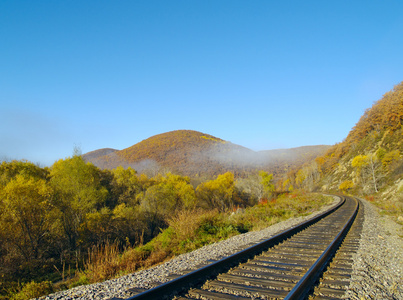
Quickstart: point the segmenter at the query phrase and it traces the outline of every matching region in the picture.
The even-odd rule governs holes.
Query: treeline
[[[101,170],[90,163],[86,163],[79,155],[57,161],[50,167],[43,168],[26,161],[1,162],[0,170],[0,293],[4,295],[22,283],[34,280],[49,280],[49,275],[68,268],[77,269],[81,267],[91,247],[113,243],[122,247],[143,244],[155,237],[162,229],[167,227],[167,220],[182,210],[213,209],[224,211],[256,204],[259,199],[266,197],[273,191],[272,176],[262,171],[247,178],[236,181],[233,174],[229,172],[218,176],[213,180],[195,183],[190,178],[169,173],[149,178],[143,174],[137,174],[135,170],[119,167],[113,170]]]

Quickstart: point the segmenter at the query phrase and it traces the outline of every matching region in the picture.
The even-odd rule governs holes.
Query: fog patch
[[[194,153],[191,158],[194,161],[198,162],[209,161],[220,164],[226,166],[251,167],[255,167],[259,165],[263,162],[262,157],[259,153],[244,147],[227,142],[228,143],[222,144],[214,144],[209,148],[203,151]]]
[[[146,159],[139,162],[134,163],[130,163],[128,166],[135,170],[136,170],[137,173],[141,173],[145,174],[150,177],[153,177],[160,173],[162,169],[160,165],[155,161],[151,159]]]

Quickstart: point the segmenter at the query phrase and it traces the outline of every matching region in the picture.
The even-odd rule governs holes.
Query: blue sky
[[[255,150],[263,150],[342,142],[365,110],[403,79],[403,1],[238,1],[234,0],[196,1],[32,1],[2,0],[0,6],[0,158],[23,159],[50,166],[55,160],[71,156],[75,145],[84,153],[104,147],[123,149],[156,134],[179,129],[197,130]]]

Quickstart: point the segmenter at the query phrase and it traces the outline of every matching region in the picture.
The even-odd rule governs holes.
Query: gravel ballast
[[[181,255],[157,266],[115,279],[99,283],[78,287],[39,298],[48,300],[63,299],[124,299],[133,295],[132,289],[147,289],[153,287],[157,283],[162,283],[170,280],[168,275],[180,274],[201,265],[206,264],[211,260],[217,260],[247,247],[251,244],[270,237],[284,230],[310,218],[328,209],[339,201],[337,197],[335,202],[308,216],[290,219],[276,224],[260,231],[250,232],[210,245],[205,246],[192,252]],[[357,299],[403,299],[402,285],[402,276],[403,240],[394,233],[386,234],[392,230],[382,228],[386,225],[392,228],[395,223],[383,222],[373,206],[364,201],[365,209],[365,216],[362,241],[354,265],[354,271],[350,287],[346,294],[346,298]]]
[[[345,295],[345,299],[403,299],[403,238],[402,240],[403,231],[402,226],[391,220],[388,216],[379,214],[379,210],[373,205],[361,199],[361,202],[364,206],[364,212],[365,216],[364,221],[359,249],[355,256],[350,286]]]

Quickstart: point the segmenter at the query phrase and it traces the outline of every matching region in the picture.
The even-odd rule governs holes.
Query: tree
[[[340,189],[343,193],[346,192],[352,188],[353,188],[354,185],[352,181],[351,180],[347,180],[343,182],[339,185],[339,191]]]
[[[137,197],[138,193],[139,194],[144,190],[135,170],[130,167],[126,169],[120,166],[113,170],[112,169],[113,175],[113,183],[112,181],[113,188],[112,193],[117,197],[119,203],[125,203],[131,206],[134,206],[139,204]]]
[[[264,171],[260,171],[259,173],[260,179],[261,177],[260,183],[262,184],[264,192],[264,197],[270,198],[269,197],[274,190],[274,186],[272,182],[273,176],[273,174],[270,174]]]
[[[375,192],[378,192],[378,178],[380,177],[379,170],[380,163],[375,154],[370,154],[368,155],[359,155],[353,158],[351,165],[356,168],[357,172],[357,176],[360,180],[364,190],[366,189],[366,185],[371,181]]]
[[[292,179],[288,178],[283,182],[282,187],[283,189],[287,191],[292,192],[294,189],[293,184],[292,186],[291,180]]]
[[[192,209],[196,206],[196,201],[195,192],[193,187],[190,183],[190,179],[191,178],[173,174],[169,173],[162,179],[162,184],[173,196],[173,201],[171,201],[171,205],[175,210],[184,208],[187,209]]]
[[[253,205],[258,203],[259,199],[263,197],[264,193],[264,189],[262,184],[261,183],[261,179],[259,175],[257,174],[251,174],[246,178],[238,178],[235,183],[235,186],[238,191],[240,191],[242,199],[244,200],[245,204],[249,205]]]
[[[295,182],[296,180],[297,185],[307,190],[311,191],[314,189],[315,183],[316,182],[320,179],[320,173],[318,164],[315,162],[310,163],[312,164],[306,165],[297,172]]]
[[[222,211],[233,207],[234,203],[234,192],[235,188],[234,181],[234,176],[231,172],[227,172],[227,173],[220,175],[214,180],[207,181],[199,185],[196,189],[196,193],[199,203],[202,207],[211,209],[216,208],[220,209]]]
[[[9,181],[2,192],[2,205],[3,210],[0,219],[0,229],[8,242],[15,246],[17,250],[24,258],[26,262],[36,259],[42,258],[50,245],[52,229],[57,224],[58,214],[55,208],[52,204],[53,191],[45,180],[21,175],[16,175],[13,179]]]
[[[354,157],[351,163],[351,164],[356,170],[357,177],[359,178],[362,185],[365,185],[366,183],[367,178],[366,174],[363,170],[368,164],[369,161],[368,156],[364,155],[359,155],[355,157]]]
[[[398,161],[399,160],[401,155],[399,150],[394,150],[389,152],[388,152],[384,154],[381,161],[382,161],[382,163],[383,167],[388,168],[394,161]]]
[[[5,161],[0,164],[0,188],[4,188],[7,184],[7,183],[18,175],[24,176],[26,178],[35,178],[46,179],[48,175],[48,169],[44,169],[30,162],[26,161],[18,161],[14,160],[10,162],[5,162]]]
[[[196,204],[196,200],[194,188],[190,184],[190,178],[168,173],[164,176],[158,176],[155,178],[156,184],[148,188],[141,198],[140,203],[141,210],[147,214],[151,230],[151,234],[153,234],[155,229],[162,224],[165,224],[166,219],[177,211],[184,208],[189,209],[194,208]]]
[[[108,195],[108,191],[101,183],[100,170],[93,165],[84,161],[81,156],[74,156],[71,158],[64,159],[55,162],[50,171],[50,182],[55,191],[55,195],[54,204],[59,208],[62,213],[62,220],[64,231],[67,237],[70,248],[76,249],[80,225],[84,220],[87,213],[93,212],[103,207]]]
[[[144,236],[148,228],[147,220],[144,214],[140,211],[139,207],[130,207],[123,203],[116,206],[113,210],[112,221],[114,233],[115,233],[117,238],[121,241],[129,242],[132,244],[138,243],[137,244],[144,242],[144,239],[148,240],[152,238],[152,235]]]

